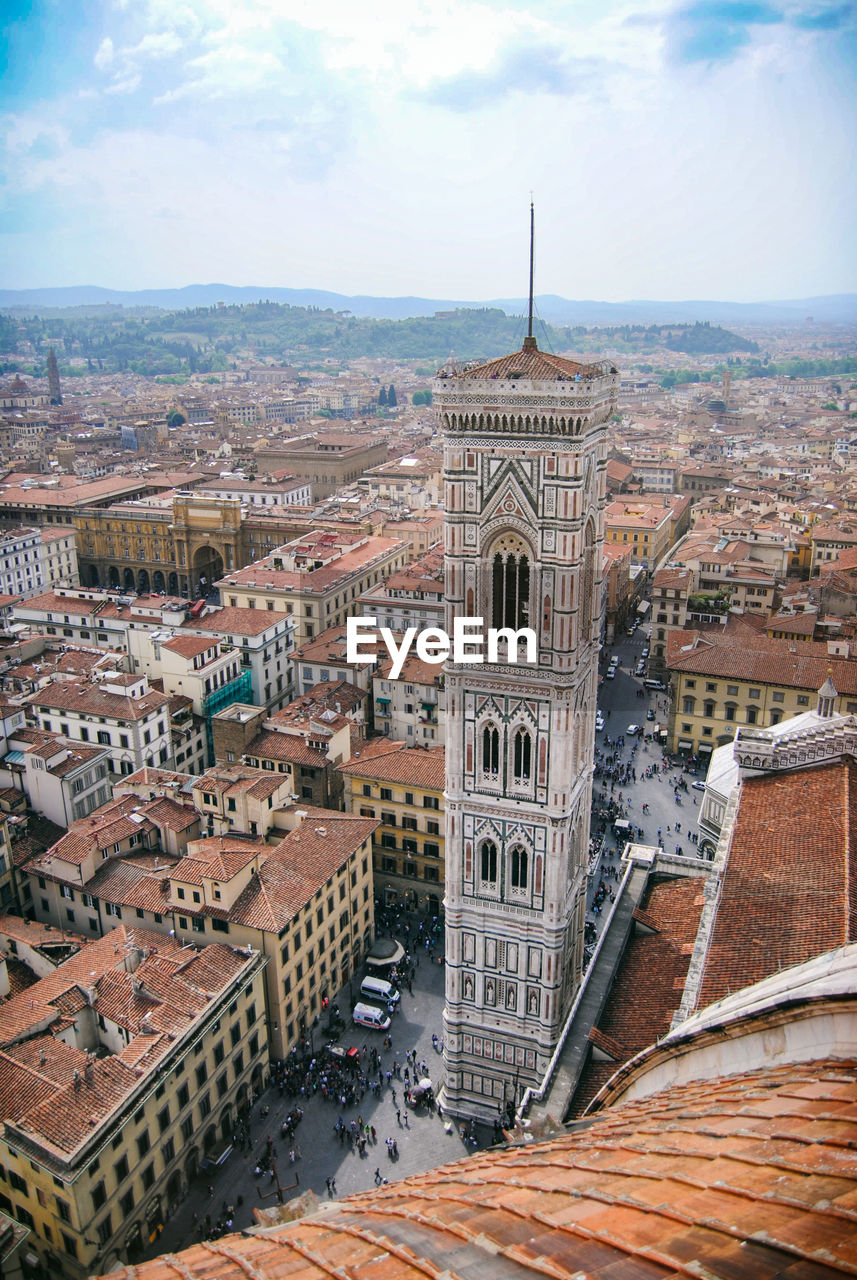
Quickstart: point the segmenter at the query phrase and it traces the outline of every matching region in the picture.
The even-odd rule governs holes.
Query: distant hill
[[[22,371],[17,356],[23,342],[43,359],[52,344],[58,347],[64,369],[70,371],[69,358],[74,358],[79,372],[85,359],[87,370],[166,376],[222,372],[243,359],[282,361],[302,365],[327,358],[346,362],[363,357],[422,361],[429,369],[437,367],[451,351],[472,358],[487,359],[520,346],[528,323],[522,314],[509,316],[500,308],[459,308],[396,320],[356,316],[328,309],[298,307],[270,301],[208,306],[175,311],[93,306],[35,312],[0,312],[0,371]],[[540,343],[553,351],[596,352],[604,342],[614,351],[650,356],[665,348],[690,355],[757,352],[757,343],[706,321],[688,325],[610,327],[558,326],[540,322],[537,331]]]
[[[0,310],[19,309],[40,313],[58,308],[156,308],[167,311],[213,306],[220,302],[233,306],[266,300],[298,307],[348,312],[355,316],[379,319],[404,319],[460,309],[499,309],[512,316],[526,313],[526,298],[510,298],[481,301],[395,297],[350,296],[327,291],[260,286],[236,286],[216,283],[191,285],[182,288],[122,291],[90,286],[0,291]],[[744,303],[709,300],[672,302],[645,300],[616,303],[571,300],[545,293],[536,299],[538,313],[549,325],[601,327],[635,324],[692,324],[700,320],[716,324],[802,324],[810,316],[818,323],[857,324],[857,294],[842,294],[791,300]]]

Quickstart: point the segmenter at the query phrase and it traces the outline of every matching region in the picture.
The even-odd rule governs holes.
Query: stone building
[[[579,985],[582,961],[604,533],[606,421],[615,409],[618,375],[610,364],[584,365],[539,351],[530,337],[520,351],[474,368],[444,367],[435,383],[434,402],[445,437],[446,629],[452,634],[456,618],[478,618],[485,627],[533,630],[534,652],[511,642],[483,666],[447,661],[446,882],[447,959],[444,1105],[450,1112],[491,1120],[523,1088],[542,1079]]]

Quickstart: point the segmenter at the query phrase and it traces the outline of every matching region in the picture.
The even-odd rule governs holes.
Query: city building
[[[446,727],[444,695],[444,680],[441,665],[424,662],[412,650],[405,659],[398,675],[394,678],[392,674],[393,661],[389,658],[383,659],[373,677],[374,726],[376,730],[394,739],[404,740],[409,746],[435,746],[444,744]]]
[[[41,946],[29,936],[39,928],[29,925],[26,951],[37,954],[43,977],[5,1002],[0,1030],[0,1089],[4,1102],[0,1157],[3,1169],[0,1208],[32,1231],[27,1243],[38,1259],[29,1275],[77,1280],[135,1257],[160,1228],[205,1158],[227,1147],[236,1119],[246,1109],[249,1092],[261,1085],[267,1067],[263,974],[266,958],[256,950],[219,944],[192,947],[164,934],[120,924],[105,937],[65,949],[74,953],[54,966],[44,944],[58,937],[41,928]],[[19,922],[0,917],[0,946],[24,952]]]
[[[307,1030],[324,1004],[355,972],[375,937],[371,839],[378,821],[306,805],[275,808],[288,786],[281,779],[220,770],[200,779],[156,769],[144,769],[123,780],[113,803],[77,824],[48,851],[31,859],[22,870],[29,888],[25,907],[38,921],[100,937],[122,924],[171,935],[192,944],[227,941],[231,947],[250,947],[270,957],[264,980],[271,1054],[281,1059]],[[248,833],[200,836],[201,817],[211,813],[215,829],[233,816],[247,823]],[[236,803],[234,816],[228,805],[230,794]],[[252,822],[257,821],[260,834],[252,835]]]
[[[386,440],[375,435],[326,432],[314,432],[267,447],[256,449],[256,458],[260,469],[272,473],[278,470],[286,470],[295,476],[311,483],[314,500],[329,497],[345,485],[358,480],[365,471],[386,461],[389,449]]]
[[[406,743],[373,739],[366,743],[340,770],[345,780],[345,810],[380,822],[373,838],[375,895],[387,904],[400,904],[409,910],[432,916],[439,916],[445,886],[444,821],[445,752],[443,747],[418,748]]]
[[[770,727],[807,710],[815,703],[817,691],[829,676],[836,688],[835,712],[857,714],[857,663],[851,655],[832,652],[826,644],[803,643],[799,647],[788,641],[774,641],[745,624],[735,626],[732,621],[722,634],[689,630],[669,632],[666,661],[670,686],[669,738],[672,750],[706,756],[734,738],[740,726]]]
[[[95,744],[109,748],[112,776],[125,776],[145,766],[170,766],[173,759],[167,696],[153,689],[145,675],[131,675],[115,672],[102,676],[97,682],[55,681],[29,697],[27,704],[39,727],[51,734],[60,734],[74,744],[81,742]]]
[[[358,534],[338,534],[314,530],[284,545],[245,568],[229,574],[217,582],[223,605],[288,613],[294,617],[296,642],[299,646],[328,628],[344,624],[356,598],[406,564],[408,549],[404,541]]]
[[[610,364],[586,365],[541,352],[529,337],[520,351],[476,367],[444,366],[434,384],[433,401],[445,437],[446,631],[452,634],[456,617],[483,618],[483,628],[532,629],[536,643],[534,654],[512,643],[485,665],[446,662],[446,976],[444,1109],[491,1121],[520,1090],[540,1082],[558,1041],[581,979],[602,586],[607,420],[615,410],[619,376]]]

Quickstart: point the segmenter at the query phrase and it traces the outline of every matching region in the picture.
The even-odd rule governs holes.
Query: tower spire
[[[528,313],[528,333],[523,345],[524,349],[538,347],[533,334],[534,286],[534,204],[531,197],[530,208],[530,245],[529,268],[529,290]]]

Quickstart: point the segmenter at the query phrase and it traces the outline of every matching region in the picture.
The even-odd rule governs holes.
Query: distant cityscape
[[[857,325],[845,297],[742,319],[741,307],[639,318],[545,309],[545,325],[500,303],[397,312],[294,300],[148,303],[14,299],[4,293],[0,329],[0,1253],[5,1278],[212,1277],[355,1274],[525,1276],[626,1274],[777,1274],[838,1274],[852,1264],[857,997],[854,806],[857,777]],[[429,661],[419,634],[449,635],[464,617],[533,638],[473,664],[458,650]],[[396,639],[369,652],[349,653],[349,620],[372,619]],[[754,1236],[738,1264],[705,1263]]]

